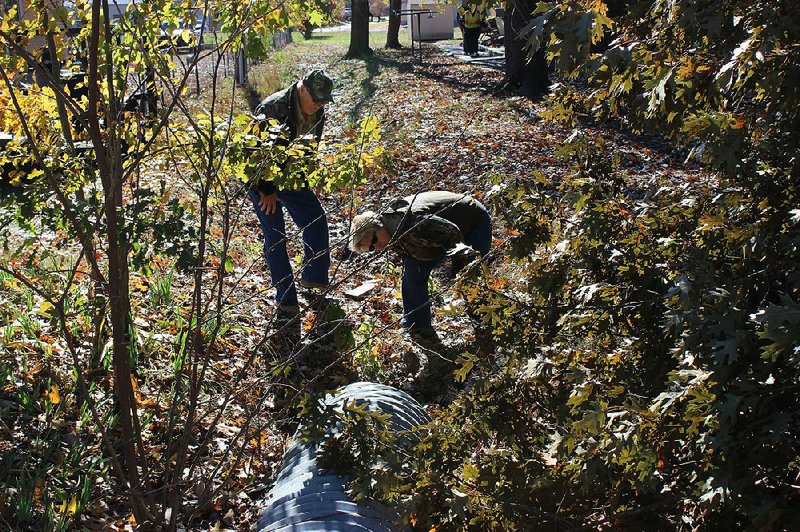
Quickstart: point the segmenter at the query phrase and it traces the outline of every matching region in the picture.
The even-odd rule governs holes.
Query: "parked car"
[[[197,22],[194,27],[193,32],[195,37],[195,41],[199,43],[200,41],[201,43],[201,37],[205,34],[207,33],[202,22]]]
[[[204,18],[197,21],[194,26],[193,33],[194,33],[196,42],[201,43],[201,37],[212,33],[213,29],[208,19]]]
[[[177,47],[185,47],[194,46],[198,41],[200,33],[197,29],[197,26],[191,30],[187,27],[180,26],[174,29],[170,32],[168,22],[163,22],[160,27],[159,48],[169,48],[171,45]]]

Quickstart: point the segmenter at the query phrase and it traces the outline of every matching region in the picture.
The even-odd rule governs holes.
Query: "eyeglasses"
[[[373,236],[371,240],[370,245],[368,249],[371,252],[375,251],[375,247],[377,243],[378,239],[377,232],[373,232]]]

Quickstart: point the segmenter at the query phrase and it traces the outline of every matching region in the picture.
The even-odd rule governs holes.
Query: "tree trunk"
[[[361,57],[372,53],[369,43],[369,5],[368,0],[353,0],[352,7],[351,33],[349,50],[346,55],[348,58]]]
[[[130,346],[131,310],[129,283],[128,255],[129,245],[125,237],[123,206],[123,175],[119,139],[115,134],[104,135],[102,120],[106,121],[106,131],[114,132],[113,122],[118,114],[114,94],[108,101],[109,107],[103,110],[101,97],[100,84],[104,82],[113,87],[112,79],[101,76],[100,53],[105,53],[104,61],[109,62],[110,54],[109,47],[100,45],[101,16],[101,2],[93,2],[92,7],[91,30],[89,38],[89,61],[87,73],[88,110],[86,114],[87,129],[94,148],[98,174],[104,191],[105,201],[104,210],[106,227],[108,272],[107,283],[113,348],[112,360],[114,371],[114,385],[120,435],[117,443],[127,477],[126,482],[132,511],[138,523],[146,527],[145,523],[154,523],[143,494],[147,492],[142,483],[141,474],[146,472],[135,447],[138,439],[136,405],[132,382],[131,351]],[[102,18],[108,21],[108,3],[102,2]],[[105,29],[106,35],[111,34],[106,24]]]
[[[548,92],[550,83],[547,70],[547,63],[545,53],[545,47],[541,46],[532,56],[526,48],[527,38],[518,33],[530,20],[536,4],[535,0],[508,0],[504,14],[505,32],[505,82],[507,86],[525,96],[536,99],[542,97]]]
[[[310,40],[312,37],[313,31],[316,27],[308,20],[304,20],[303,23],[303,38],[306,40]]]
[[[390,0],[390,10],[386,46],[388,48],[393,48],[398,49],[403,47],[399,42],[399,31],[401,23],[401,19],[400,12],[402,8],[402,0]]]

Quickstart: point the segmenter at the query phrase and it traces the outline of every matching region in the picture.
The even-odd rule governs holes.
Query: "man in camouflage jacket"
[[[488,254],[491,246],[491,219],[485,207],[477,200],[466,194],[438,191],[428,191],[393,200],[379,215],[369,210],[353,218],[350,247],[355,252],[380,251],[390,246],[403,257],[402,295],[404,314],[400,324],[417,330],[430,329],[432,321],[428,281],[432,270],[449,256],[460,263],[471,256]]]
[[[325,211],[316,195],[306,184],[298,189],[282,190],[272,181],[256,180],[248,193],[253,205],[264,235],[264,254],[271,273],[272,283],[276,288],[276,297],[280,313],[289,317],[296,315],[299,310],[294,277],[286,247],[286,231],[283,211],[284,207],[302,232],[304,253],[301,277],[298,282],[305,287],[327,288],[330,262],[328,225]],[[270,119],[276,120],[286,133],[282,140],[288,143],[303,137],[314,136],[318,142],[321,137],[325,120],[324,105],[332,100],[331,92],[334,82],[321,70],[312,70],[302,79],[266,98],[255,109],[256,120],[265,124]]]

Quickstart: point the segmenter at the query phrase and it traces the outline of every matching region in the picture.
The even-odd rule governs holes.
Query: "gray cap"
[[[364,242],[366,236],[382,227],[383,223],[379,216],[374,211],[367,211],[354,217],[351,224],[351,232],[349,236],[349,249],[360,254],[370,250],[370,246],[375,242]]]
[[[315,102],[333,102],[332,93],[333,81],[322,69],[316,69],[307,73],[302,80],[303,84],[307,89]]]

